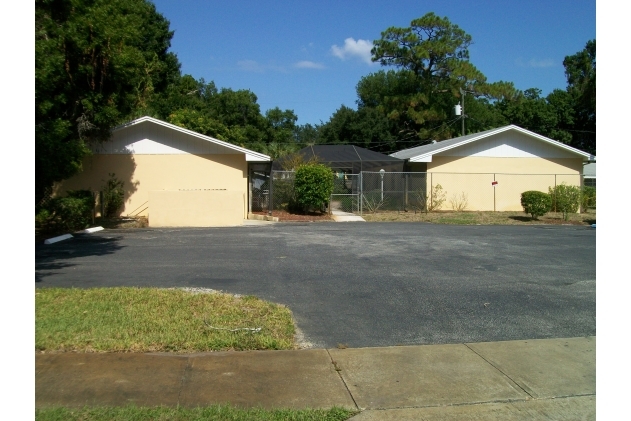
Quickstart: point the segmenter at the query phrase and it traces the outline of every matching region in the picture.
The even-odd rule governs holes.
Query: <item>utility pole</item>
[[[465,92],[462,88],[458,88],[461,94],[461,111],[462,115],[461,119],[462,131],[462,136],[466,135],[465,134],[465,106],[464,102]]]
[[[465,117],[466,119],[465,110],[465,94],[468,93],[475,95],[473,96],[478,96],[482,94],[472,91],[465,90],[459,87],[459,89],[461,96],[461,100],[459,105],[456,105],[455,110],[455,115],[461,115],[461,126],[462,136],[466,135],[465,134]]]

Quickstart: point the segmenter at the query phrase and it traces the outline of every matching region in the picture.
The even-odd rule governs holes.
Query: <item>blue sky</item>
[[[370,45],[389,27],[409,27],[411,21],[429,12],[445,17],[471,35],[474,43],[470,48],[470,61],[492,81],[512,81],[518,89],[540,88],[544,95],[557,88],[565,89],[566,83],[562,62],[565,56],[581,51],[588,40],[596,38],[596,0],[460,1],[436,0],[396,1],[250,1],[154,0],[157,10],[169,20],[174,31],[171,50],[179,56],[183,73],[214,82],[218,88],[248,89],[256,94],[262,111],[275,107],[294,110],[299,118],[298,124],[326,122],[342,104],[356,109],[356,86],[361,77],[384,68],[378,64],[370,62]]]

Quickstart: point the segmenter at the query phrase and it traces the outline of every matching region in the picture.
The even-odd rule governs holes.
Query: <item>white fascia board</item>
[[[267,162],[272,161],[270,157],[265,155],[254,153],[246,153],[245,156],[247,162]]]
[[[527,130],[517,126],[511,125],[509,127],[532,137],[534,137],[554,146],[564,149],[575,154],[580,155],[587,160],[595,160],[595,156],[588,153],[564,144],[560,142],[554,140],[538,134]]]
[[[186,129],[151,117],[145,116],[119,126],[115,127],[112,132],[118,131],[130,126],[146,122],[151,122],[173,130],[175,130],[200,139],[246,154],[246,160],[254,160],[264,162],[271,161],[271,157],[251,150],[234,145],[230,143]],[[249,154],[251,159],[247,159]]]
[[[424,155],[415,157],[409,159],[409,162],[432,162],[432,155]]]

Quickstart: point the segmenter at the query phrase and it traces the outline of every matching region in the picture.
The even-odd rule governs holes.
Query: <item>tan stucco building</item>
[[[511,125],[400,151],[390,155],[407,161],[406,171],[427,173],[427,191],[431,192],[434,187],[439,184],[448,197],[464,195],[468,201],[467,210],[488,211],[519,211],[523,209],[520,203],[521,193],[528,190],[548,192],[548,188],[563,183],[570,185],[581,186],[583,182],[583,166],[589,162],[595,162],[596,157],[585,152],[514,125]]]
[[[149,117],[143,117],[113,129],[111,140],[94,147],[92,154],[85,159],[80,173],[56,186],[56,194],[69,190],[82,189],[100,191],[111,173],[124,182],[125,202],[121,215],[133,217],[147,216],[150,226],[188,226],[192,227],[241,225],[248,215],[248,173],[250,166],[270,163],[271,157]]]

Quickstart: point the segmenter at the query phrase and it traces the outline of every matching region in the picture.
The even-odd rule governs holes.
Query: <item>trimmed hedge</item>
[[[538,191],[526,191],[521,194],[521,204],[525,213],[530,214],[532,219],[534,220],[550,211],[552,204],[552,199],[550,195],[546,193]]]
[[[331,169],[325,165],[321,164],[306,164],[298,167],[295,174],[294,190],[296,201],[303,209],[307,211],[311,209],[322,209],[328,203],[333,189],[334,175]]]

